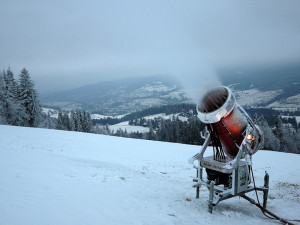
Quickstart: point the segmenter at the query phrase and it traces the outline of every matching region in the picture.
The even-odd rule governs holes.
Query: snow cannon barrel
[[[219,87],[209,90],[200,101],[197,107],[198,113],[198,117],[202,122],[206,123],[212,138],[215,142],[220,143],[225,153],[228,157],[233,158],[236,156],[243,141],[246,135],[248,140],[251,141],[250,150],[251,155],[255,153],[263,142],[263,134],[257,125],[255,125],[249,116],[241,106],[237,103],[234,95],[228,87],[222,86],[224,87]]]

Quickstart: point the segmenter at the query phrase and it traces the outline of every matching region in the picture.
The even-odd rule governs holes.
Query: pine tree
[[[58,114],[57,122],[56,129],[61,130],[66,130],[66,129],[63,122],[63,116],[61,110],[60,110]]]
[[[71,110],[70,119],[70,131],[75,131],[76,129],[75,118],[75,114],[73,110]]]
[[[274,135],[271,129],[268,124],[263,115],[259,116],[261,117],[254,117],[254,121],[259,127],[262,131],[264,136],[264,149],[279,151],[280,149],[280,142],[278,138]]]
[[[169,135],[167,123],[165,119],[161,118],[161,121],[160,126],[157,132],[157,140],[160,141],[164,141],[168,142],[170,141],[170,137]]]
[[[54,129],[56,127],[54,122],[52,118],[51,117],[50,112],[48,112],[45,120],[44,121],[43,127],[50,129]]]
[[[38,127],[39,125],[42,121],[42,108],[39,100],[38,95],[35,89],[33,89],[32,92],[31,97],[32,95],[32,101],[30,105],[29,103],[30,114],[29,125],[33,127]]]
[[[81,111],[77,109],[75,113],[75,131],[82,132],[82,118]]]
[[[202,125],[200,121],[197,117],[192,115],[192,116],[189,117],[188,122],[188,128],[189,140],[189,144],[199,144],[203,143],[203,141],[200,134],[201,131],[203,126]]]
[[[296,153],[298,152],[297,148],[296,137],[296,132],[293,131],[293,128],[289,127],[291,126],[286,125],[284,128],[284,137],[285,151],[287,152]]]
[[[38,127],[42,120],[42,108],[40,102],[38,98],[38,94],[34,88],[34,84],[32,80],[31,80],[28,72],[24,67],[21,72],[19,76],[19,95],[18,99],[25,111],[27,120],[25,124],[26,126],[28,125],[32,127]]]
[[[280,116],[279,115],[275,122],[275,128],[274,132],[275,136],[279,139],[280,143],[280,151],[286,152],[290,152],[294,153],[298,151],[296,143],[296,140],[295,135],[289,126],[284,126],[283,124]]]
[[[300,128],[298,128],[297,131],[296,138],[297,152],[299,155],[300,153]]]
[[[91,116],[89,112],[86,112],[85,115],[85,120],[86,132],[90,132],[88,133],[92,132],[93,123],[92,122]]]
[[[0,74],[0,124],[6,124],[6,120],[4,112],[4,101],[5,103],[4,98],[5,91],[4,88],[4,82],[2,74]]]
[[[155,140],[155,134],[153,128],[151,120],[149,123],[149,132],[147,134],[146,139],[151,140]]]
[[[67,113],[64,113],[62,117],[62,123],[64,127],[66,130],[70,130],[70,121],[69,117]]]
[[[5,119],[8,124],[13,125],[22,125],[24,124],[24,120],[26,117],[26,113],[25,115],[24,110],[18,100],[18,85],[14,78],[13,72],[9,69],[5,72],[4,70],[3,76],[4,92],[3,99],[2,112]]]

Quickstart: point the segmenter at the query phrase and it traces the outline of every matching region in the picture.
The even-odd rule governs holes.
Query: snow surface
[[[127,114],[120,115],[116,116],[110,116],[98,114],[91,114],[91,119],[108,119],[106,118],[120,119],[127,115]]]
[[[256,106],[259,104],[263,104],[268,102],[278,95],[282,93],[282,90],[270,91],[263,91],[256,89],[247,89],[249,90],[235,91],[234,92],[234,93],[237,99],[237,102],[243,106]]]
[[[124,121],[126,122],[122,122],[114,125],[109,125],[109,129],[114,132],[118,132],[116,131],[120,129],[123,131],[125,131],[125,130],[129,133],[133,132],[137,132],[144,133],[149,132],[149,128],[147,127],[139,126],[129,125],[129,122],[128,121]]]
[[[48,114],[49,112],[50,116],[50,117],[57,118],[58,118],[58,112],[59,114],[58,110],[53,109],[49,108],[44,108],[43,106],[42,111],[46,114]]]
[[[288,119],[291,118],[295,118],[297,124],[300,123],[300,116],[282,116],[280,117]]]
[[[161,114],[157,114],[143,117],[147,120],[149,119],[152,120],[156,118],[162,118],[166,120],[172,120],[173,116],[175,116],[175,119],[178,115],[178,119],[184,122],[188,120],[188,118],[183,116],[180,116],[179,113],[175,114],[172,114],[166,115],[166,113],[159,113]]]
[[[199,151],[200,146],[194,146],[124,138],[74,132],[6,126],[0,125],[0,224],[7,225],[48,225],[71,225],[128,224],[132,225],[149,224],[185,224],[189,225],[198,224],[280,224],[272,220],[268,219],[254,206],[243,199],[235,198],[220,202],[211,215],[207,211],[208,191],[202,187],[200,191],[200,199],[195,199],[195,191],[192,187],[192,180],[195,174],[194,169],[187,162],[189,158]],[[256,183],[259,187],[263,182],[264,170],[268,171],[270,175],[270,189],[268,203],[269,210],[285,218],[294,219],[299,219],[300,215],[300,159],[299,155],[266,151],[260,151],[253,156]],[[248,196],[255,198],[255,194],[251,192]]]
[[[278,110],[285,111],[295,111],[299,110],[300,100],[300,94],[297,94],[297,95],[289,97],[289,98],[282,100],[271,103],[268,107],[271,108]]]
[[[149,132],[149,127],[148,127],[129,125],[129,121],[125,121],[120,123],[112,125],[109,125],[109,129],[114,132],[115,132],[120,129],[123,131],[125,131],[125,130],[129,133],[133,132],[137,132],[144,133]],[[183,121],[183,122],[188,120],[188,118],[187,117],[179,116],[179,114],[172,114],[167,115],[164,113],[160,113],[162,114],[158,114],[142,117],[147,120],[149,119],[162,118],[166,120],[172,119],[173,115],[175,116],[175,119],[178,115],[179,120]]]

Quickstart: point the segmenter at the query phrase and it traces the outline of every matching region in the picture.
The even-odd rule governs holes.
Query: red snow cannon
[[[237,103],[234,95],[228,87],[222,86],[224,87],[219,87],[209,90],[200,101],[197,107],[198,113],[198,117],[202,122],[207,124],[208,130],[212,139],[212,144],[218,146],[223,149],[226,155],[230,158],[234,158],[237,154],[243,141],[248,140],[252,142],[249,151],[250,155],[254,154],[258,149],[263,141],[263,135],[258,126],[254,124],[252,120],[242,107]]]

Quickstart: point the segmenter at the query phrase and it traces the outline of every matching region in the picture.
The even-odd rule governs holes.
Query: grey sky
[[[203,79],[204,74],[209,70],[213,73],[214,69],[221,66],[234,66],[242,64],[267,64],[294,61],[300,60],[300,0],[266,0],[206,1],[202,0],[192,1],[157,0],[145,1],[138,0],[74,1],[1,0],[0,17],[1,32],[0,39],[0,69],[6,69],[9,65],[16,75],[24,66],[28,69],[40,92],[52,91],[120,77],[159,74],[175,74],[182,77],[195,76],[199,79]]]

